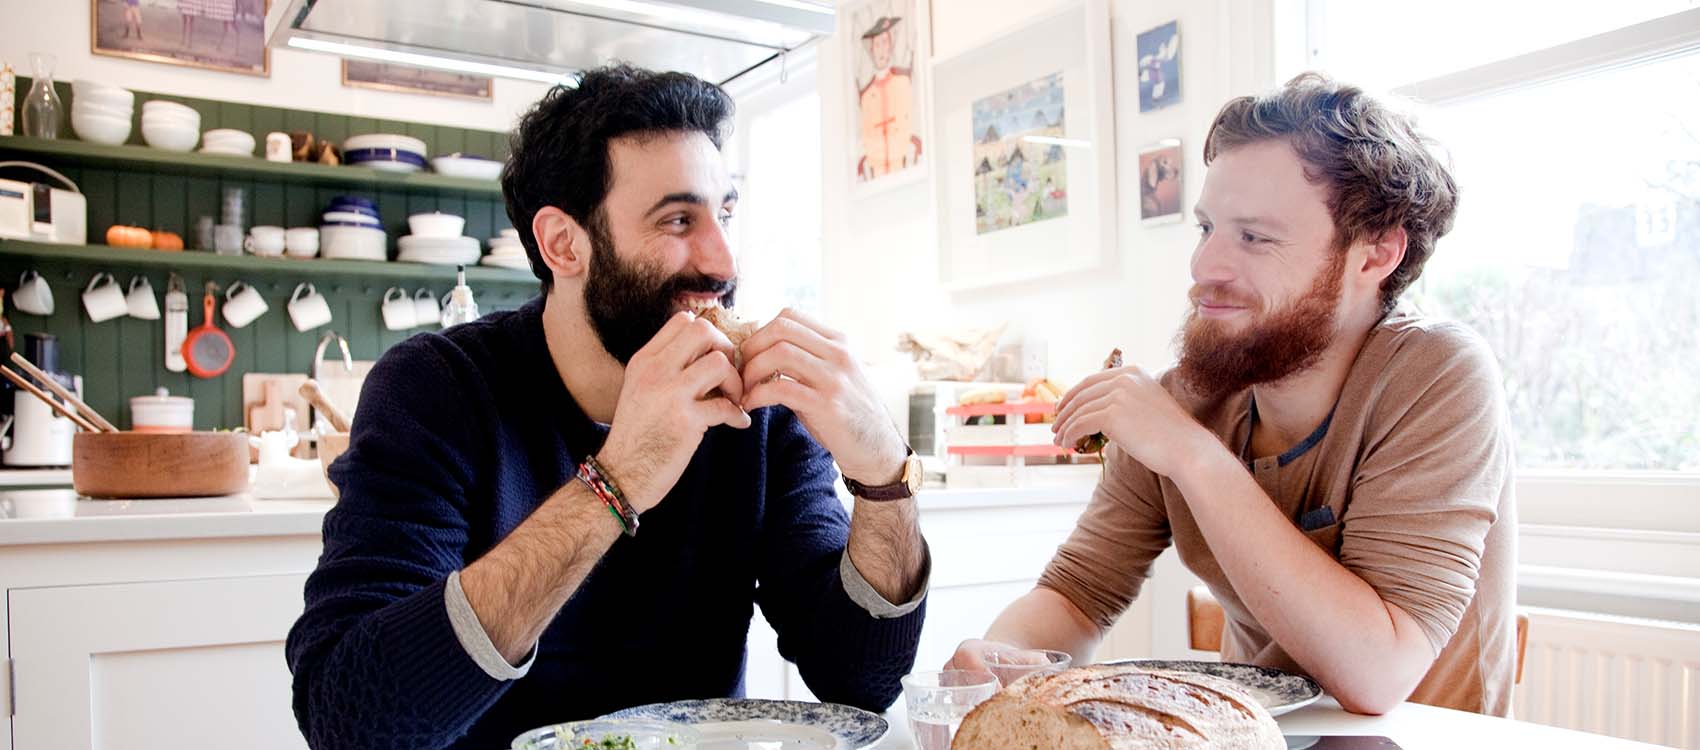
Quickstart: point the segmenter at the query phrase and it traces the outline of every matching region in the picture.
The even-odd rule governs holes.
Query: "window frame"
[[[1622,532],[1626,543],[1676,534],[1700,547],[1700,472],[1524,469],[1518,468],[1516,489],[1520,502],[1520,525],[1525,528],[1578,527]],[[1700,7],[1436,76],[1395,86],[1391,93],[1419,101],[1426,107],[1438,107],[1679,56],[1700,53]],[[1297,0],[1303,3],[1304,60],[1306,69],[1329,69],[1324,17],[1329,0]],[[1611,567],[1605,560],[1577,561],[1587,567]]]

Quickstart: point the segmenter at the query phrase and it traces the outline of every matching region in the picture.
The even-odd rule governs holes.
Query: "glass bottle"
[[[53,55],[44,53],[30,53],[34,78],[22,107],[22,119],[24,135],[37,138],[58,139],[63,112],[63,106],[54,86],[53,75],[56,59]]]

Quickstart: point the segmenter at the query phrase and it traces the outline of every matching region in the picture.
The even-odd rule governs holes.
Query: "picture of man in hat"
[[[900,50],[894,31],[903,25],[902,33],[913,33],[902,16],[880,15],[859,37],[874,74],[864,82],[858,78],[858,89],[862,154],[857,166],[858,180],[870,181],[907,168],[920,162],[922,142],[916,131],[913,115],[916,105],[911,68],[893,66]],[[911,42],[903,47],[912,59],[914,46]]]

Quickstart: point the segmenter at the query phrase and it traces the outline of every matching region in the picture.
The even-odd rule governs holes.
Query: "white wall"
[[[45,52],[58,56],[55,78],[64,81],[86,78],[138,90],[258,105],[490,130],[506,131],[517,116],[547,89],[540,83],[495,79],[492,101],[477,101],[349,88],[341,84],[340,57],[285,49],[272,51],[270,78],[266,78],[92,54],[90,47],[90,3],[85,0],[0,0],[0,61],[7,62],[23,76],[30,75],[29,52]],[[267,26],[268,36],[288,2],[273,0]]]
[[[1189,260],[1196,236],[1189,212],[1203,182],[1202,138],[1220,106],[1230,97],[1262,90],[1276,83],[1274,18],[1285,0],[1110,0],[1118,193],[1118,265],[1102,277],[1072,277],[1034,289],[1010,288],[953,294],[939,288],[932,185],[925,181],[858,199],[849,190],[849,94],[842,39],[822,46],[818,70],[822,104],[825,211],[825,303],[828,320],[847,331],[866,357],[890,362],[893,338],[906,327],[946,321],[962,324],[1045,322],[1023,328],[1046,339],[1051,376],[1067,384],[1096,369],[1111,346],[1121,346],[1131,363],[1158,370],[1172,362],[1171,340],[1184,312]],[[1170,552],[1161,559],[1144,594],[1100,649],[1099,657],[1185,655],[1184,592],[1195,581]],[[970,50],[1010,28],[1050,13],[1068,0],[932,0],[932,35],[935,59]],[[1185,223],[1145,227],[1138,222],[1137,151],[1144,143],[1180,137],[1185,155]],[[1180,21],[1183,92],[1179,104],[1150,113],[1139,114],[1134,35],[1172,20]]]
[[[981,324],[1007,320],[1030,331],[1047,339],[1051,377],[1069,383],[1097,368],[1111,346],[1121,346],[1131,363],[1158,370],[1172,361],[1170,342],[1184,310],[1189,258],[1197,232],[1190,221],[1146,228],[1138,223],[1137,149],[1162,138],[1180,137],[1186,155],[1183,210],[1188,214],[1202,183],[1201,139],[1219,107],[1228,98],[1274,85],[1273,0],[1111,0],[1118,199],[1118,266],[1105,275],[1047,283],[1038,289],[1004,288],[981,292],[947,293],[939,289],[932,187],[925,181],[859,199],[852,196],[847,174],[850,100],[842,39],[822,47],[819,66],[824,131],[826,286],[828,319],[846,330],[870,358],[887,358],[897,332],[926,320]],[[941,58],[972,49],[1007,29],[1056,10],[1064,0],[932,0],[934,57]],[[1180,103],[1153,113],[1138,113],[1135,34],[1178,18],[1180,31],[1183,89]]]

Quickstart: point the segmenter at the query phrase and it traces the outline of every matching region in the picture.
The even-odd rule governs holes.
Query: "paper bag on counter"
[[[974,381],[987,366],[1007,325],[1001,324],[993,328],[967,329],[937,332],[904,332],[898,336],[897,350],[910,354],[915,363],[919,377],[924,380]]]

